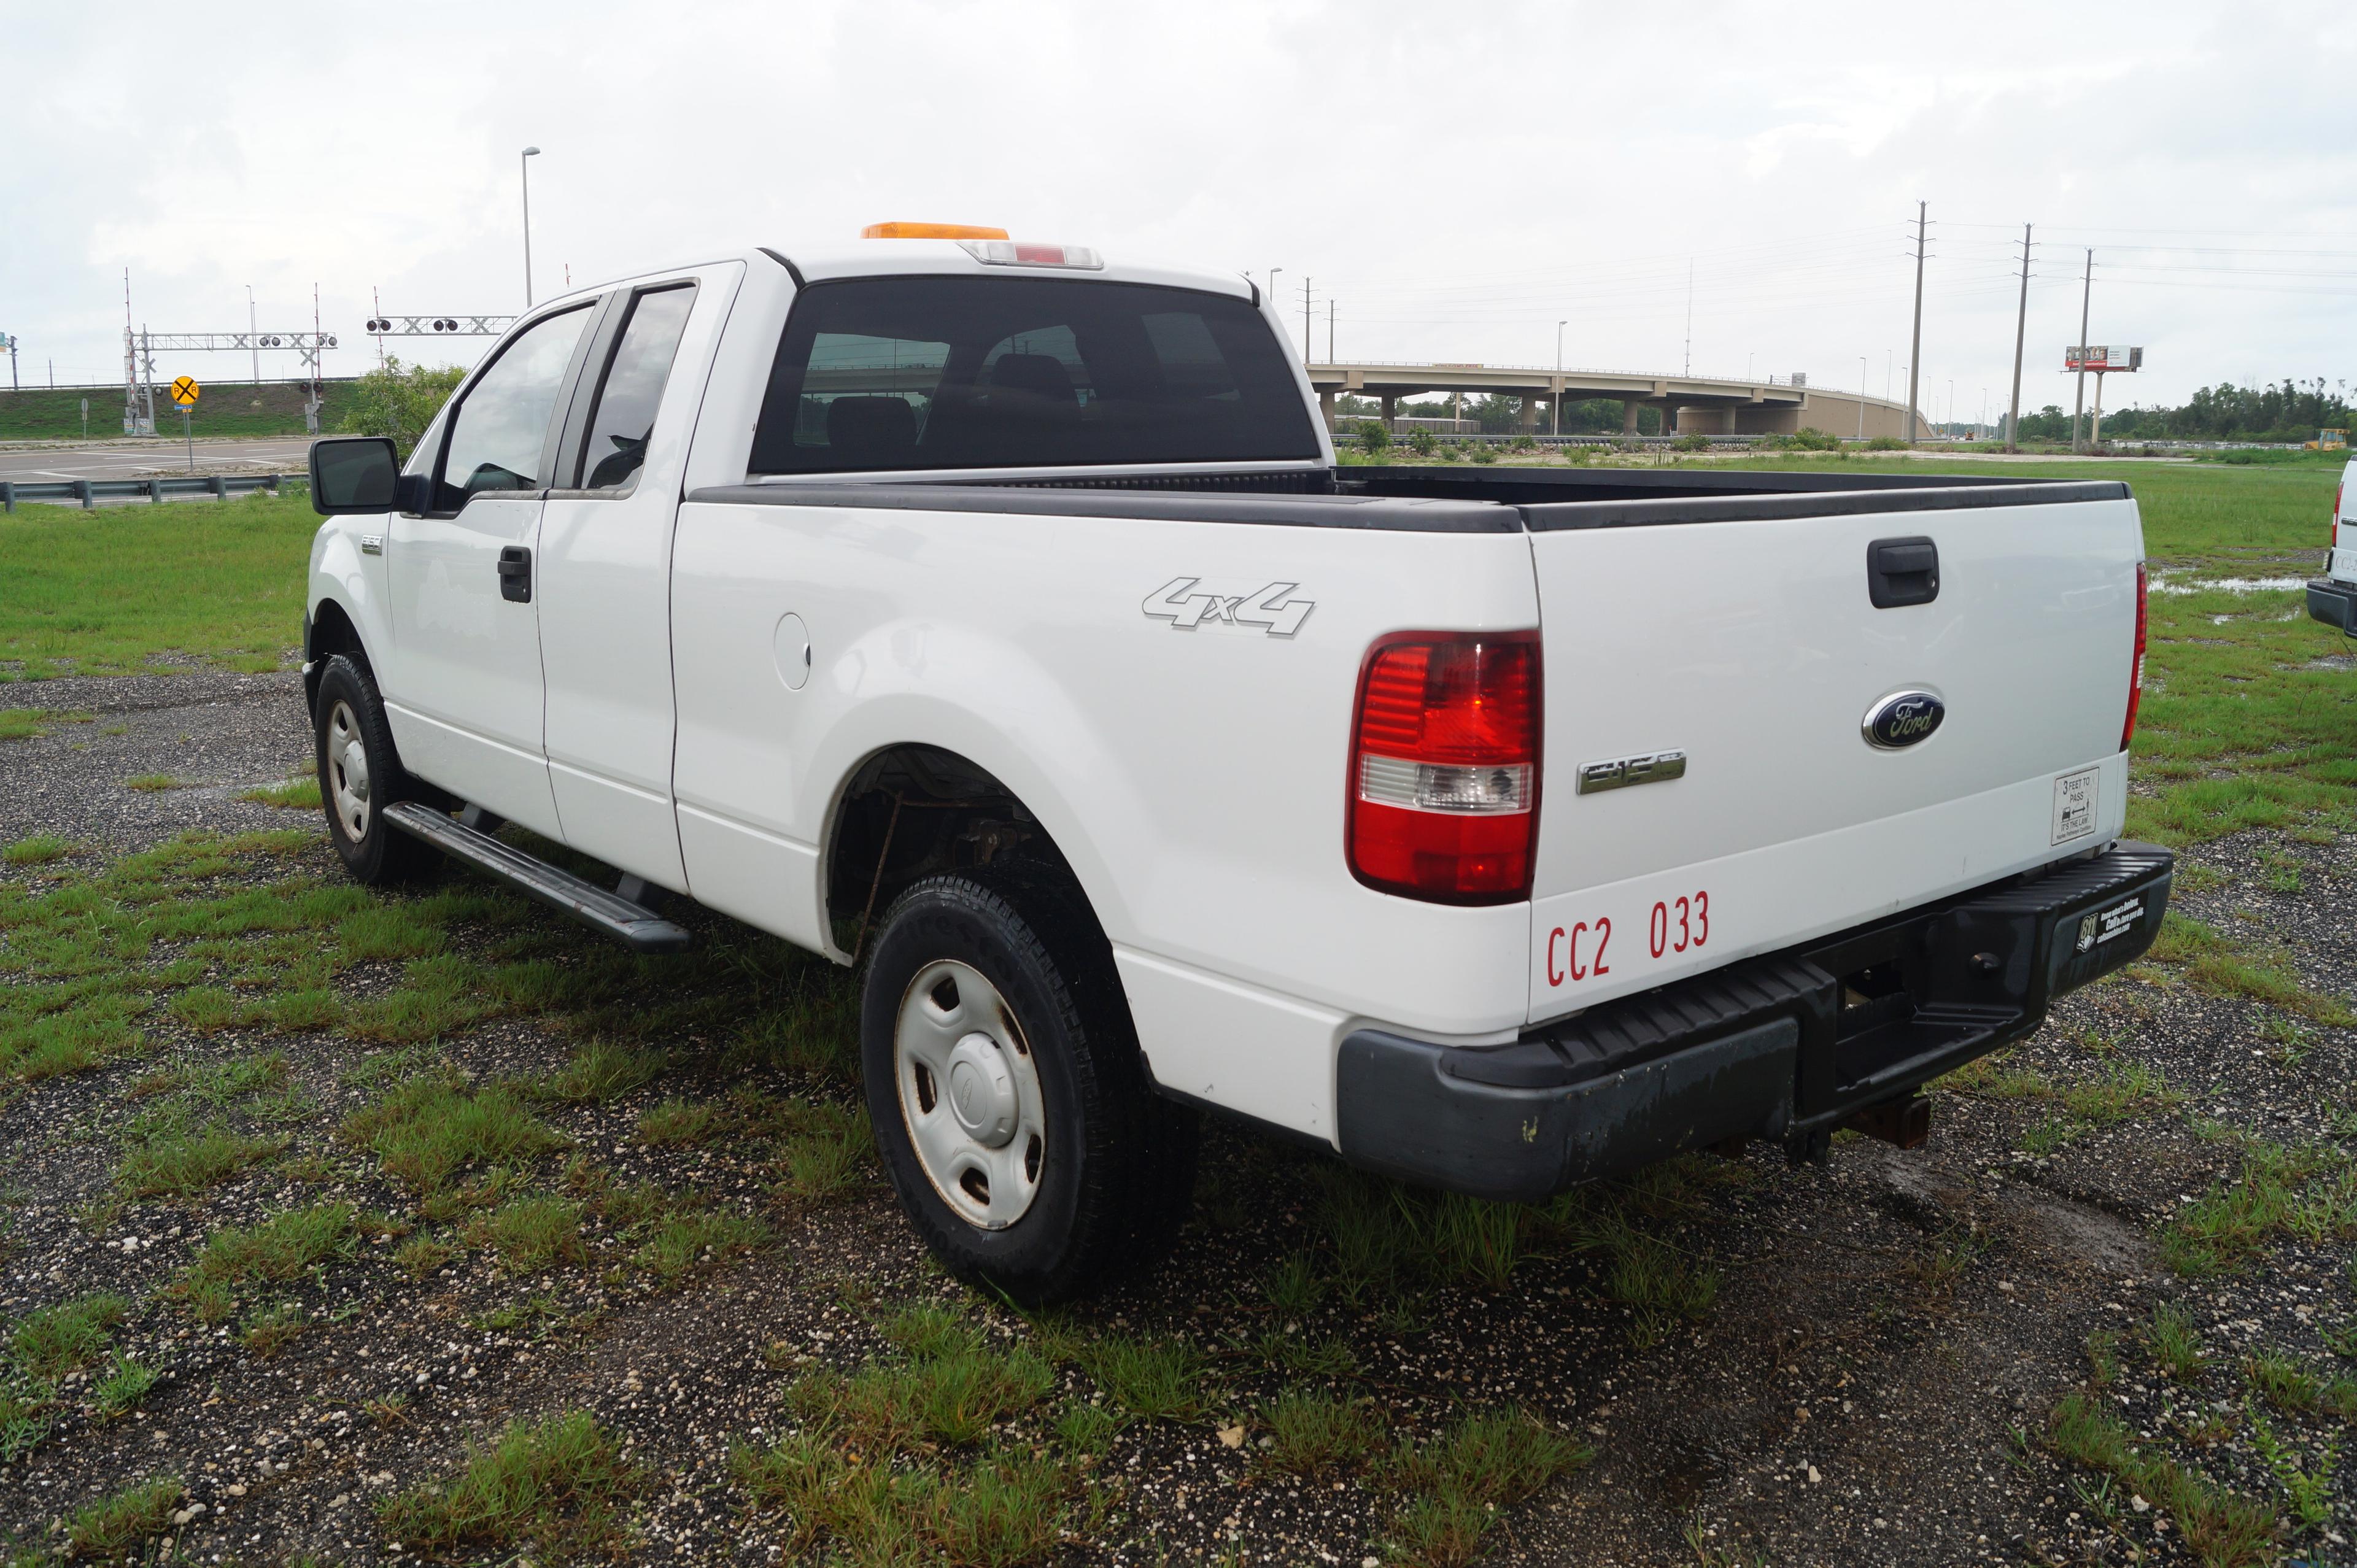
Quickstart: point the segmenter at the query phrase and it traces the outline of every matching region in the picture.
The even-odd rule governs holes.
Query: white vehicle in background
[[[865,971],[862,1057],[877,1140],[909,1214],[950,1268],[1029,1301],[1073,1294],[1160,1247],[1186,1213],[1203,1109],[1313,1143],[1366,1168],[1488,1198],[1532,1199],[1679,1151],[1770,1138],[1810,1158],[1845,1124],[1908,1143],[1922,1136],[1921,1083],[2035,1029],[2051,999],[2134,959],[2157,932],[2171,882],[2167,851],[2120,841],[2145,628],[2141,522],[2126,485],[1847,474],[1340,467],[1270,304],[1244,279],[970,232],[725,256],[579,291],[532,310],[460,386],[399,473],[389,442],[318,443],[305,665],[331,836],[355,876],[382,883],[447,852],[646,951],[689,940],[657,905],[685,897]],[[586,882],[491,834],[504,819],[614,868],[610,886]]]
[[[2323,577],[2307,583],[2307,603],[2310,618],[2349,634],[2357,636],[2357,458],[2347,463],[2336,493]]]

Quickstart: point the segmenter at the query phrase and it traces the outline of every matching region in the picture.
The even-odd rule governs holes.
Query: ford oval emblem
[[[1879,700],[1867,713],[1861,725],[1864,737],[1870,746],[1881,749],[1899,749],[1915,746],[1933,734],[1944,721],[1945,704],[1940,697],[1929,692],[1910,690],[1895,693]]]

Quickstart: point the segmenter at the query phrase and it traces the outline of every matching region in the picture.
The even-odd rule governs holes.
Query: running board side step
[[[567,915],[582,924],[644,954],[683,951],[690,944],[690,931],[643,906],[522,852],[457,819],[410,800],[384,807],[383,815],[388,824]]]

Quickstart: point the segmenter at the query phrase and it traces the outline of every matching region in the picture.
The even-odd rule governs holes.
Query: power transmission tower
[[[1905,440],[1911,446],[1916,439],[1923,277],[1923,264],[1926,258],[1927,201],[1919,201],[1918,231],[1913,258],[1917,262],[1910,373],[1909,400]]]
[[[2026,331],[2027,285],[2029,278],[2032,226],[2025,223],[2022,257],[2019,304],[2018,315],[2016,354],[2013,373],[2011,403],[2005,450],[2009,454],[2018,452],[2018,431],[2020,403],[2019,398]]]
[[[2084,405],[2085,358],[2091,301],[2093,252],[2091,246],[2086,251],[2085,271],[2083,287],[2083,318],[2076,356],[2079,365],[2075,384],[2072,447],[2074,454],[2081,451],[2081,420]]]

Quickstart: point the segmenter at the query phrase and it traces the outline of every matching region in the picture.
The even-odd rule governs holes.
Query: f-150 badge
[[[1149,618],[1168,620],[1178,629],[1192,630],[1211,623],[1258,628],[1267,635],[1287,639],[1295,635],[1315,607],[1314,601],[1288,596],[1298,585],[1289,582],[1272,583],[1249,592],[1230,594],[1201,586],[1202,579],[1181,576],[1159,587],[1142,603],[1143,613]]]

